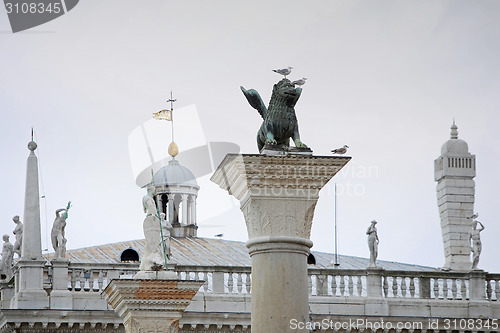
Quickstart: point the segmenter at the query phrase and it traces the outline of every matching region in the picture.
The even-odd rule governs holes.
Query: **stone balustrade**
[[[384,298],[404,298],[446,300],[450,301],[459,300],[477,299],[495,301],[500,300],[500,274],[490,274],[482,271],[460,272],[430,271],[408,271],[380,270],[382,291],[374,291]],[[204,284],[198,292],[208,294],[222,294],[249,295],[251,291],[251,268],[246,266],[176,266],[175,270],[181,280],[205,280]],[[309,268],[309,296],[358,297],[364,298],[368,297],[367,270],[358,270],[331,268]],[[133,263],[121,264],[86,264],[70,263],[68,271],[68,290],[78,293],[93,293],[100,294],[112,279],[131,278],[138,270],[138,265]],[[50,290],[52,278],[50,267],[45,267],[44,274],[44,288]],[[471,280],[475,278],[476,282],[471,284]]]

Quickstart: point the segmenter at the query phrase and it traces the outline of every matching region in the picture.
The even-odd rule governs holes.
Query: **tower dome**
[[[454,122],[452,126],[451,125],[451,130],[450,139],[443,144],[441,149],[441,153],[442,155],[446,154],[459,155],[463,154],[467,154],[469,153],[467,144],[464,140],[458,139],[458,129]]]
[[[192,172],[188,169],[180,164],[176,159],[172,159],[168,164],[168,165],[161,168],[154,174],[154,182],[156,186],[167,186],[171,185],[190,186],[198,187],[197,183],[196,178]]]
[[[196,212],[196,200],[198,193],[199,187],[194,174],[190,170],[183,166],[173,157],[167,165],[159,169],[153,176],[155,191],[155,200],[160,213],[164,213],[167,221],[171,223],[173,228],[172,233],[172,237],[194,237],[197,235]]]

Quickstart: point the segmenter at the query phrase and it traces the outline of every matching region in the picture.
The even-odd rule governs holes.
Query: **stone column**
[[[196,224],[196,196],[194,195],[192,195],[191,198],[190,213],[191,211],[190,218],[190,224]]]
[[[36,143],[32,141],[27,145],[30,152],[27,162],[27,167],[24,212],[23,238],[21,252],[21,259],[17,262],[18,270],[16,278],[17,291],[11,303],[11,308],[16,309],[42,309],[49,307],[49,300],[47,294],[43,288],[43,272],[45,261],[42,256],[41,245],[40,209],[39,196],[38,163],[36,155],[34,153],[37,147]]]
[[[52,290],[50,294],[50,309],[72,310],[72,293],[68,290],[68,286],[69,278],[68,273],[69,259],[56,259],[52,261]]]
[[[292,330],[290,324],[293,319],[304,324],[309,320],[309,308],[307,258],[312,243],[309,239],[315,207],[322,187],[349,161],[351,157],[333,157],[295,155],[275,156],[246,154],[242,155],[228,154],[210,179],[239,200],[246,222],[249,239],[247,243],[252,261],[252,292],[251,320],[253,333],[284,332],[308,332],[308,330]]]
[[[168,200],[167,204],[168,208],[168,213],[167,217],[169,222],[172,223],[174,222],[174,198],[175,194],[168,194],[167,196]]]
[[[166,213],[163,210],[163,203],[162,196],[163,195],[159,194],[156,196],[157,200],[157,207],[159,208],[159,212],[162,213]]]
[[[188,195],[186,194],[182,194],[182,224],[184,225],[188,225],[190,224],[188,218]]]
[[[182,317],[182,314],[205,281],[181,280],[163,279],[160,275],[157,279],[120,279],[112,280],[102,293],[108,302],[122,319],[124,323],[126,333],[160,332],[171,333],[178,332],[179,321]]]

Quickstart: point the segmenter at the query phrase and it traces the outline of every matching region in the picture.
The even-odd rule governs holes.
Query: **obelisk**
[[[21,252],[21,257],[17,264],[18,268],[18,274],[16,278],[17,291],[11,303],[11,308],[18,309],[39,309],[48,308],[49,304],[49,300],[47,294],[43,288],[43,271],[46,260],[42,257],[41,242],[40,208],[39,195],[38,161],[34,152],[38,146],[33,140],[27,144],[30,152],[27,162],[26,185],[25,192],[24,215],[23,238]]]

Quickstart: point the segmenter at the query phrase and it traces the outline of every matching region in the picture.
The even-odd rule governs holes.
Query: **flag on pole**
[[[161,110],[161,111],[154,113],[153,114],[153,118],[157,120],[161,120],[172,121],[172,110]]]

